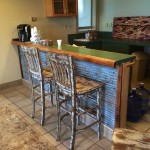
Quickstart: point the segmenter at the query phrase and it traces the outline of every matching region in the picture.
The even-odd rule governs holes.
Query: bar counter
[[[131,61],[134,59],[134,56],[125,54],[116,53],[110,52],[91,49],[80,47],[74,47],[70,45],[63,45],[58,49],[57,45],[49,46],[50,47],[39,45],[35,45],[29,42],[23,43],[25,42],[13,41],[12,40],[12,44],[19,45],[23,45],[31,47],[38,47],[38,49],[44,52],[53,51],[58,53],[69,54],[73,56],[76,59],[87,61],[98,64],[111,67],[116,67],[116,66],[121,64],[124,63]]]
[[[21,67],[22,73],[22,77],[24,80],[28,80],[28,75],[26,65],[22,51],[20,46],[23,45],[30,47],[37,47],[41,51],[41,55],[42,59],[46,59],[47,55],[47,52],[52,51],[58,53],[69,54],[73,56],[75,60],[77,72],[78,74],[104,83],[105,85],[105,92],[103,96],[102,107],[102,121],[105,129],[110,130],[106,133],[104,133],[106,138],[110,139],[110,136],[105,134],[112,134],[113,131],[115,127],[122,127],[122,128],[126,127],[127,102],[128,96],[129,84],[130,66],[132,66],[134,62],[135,56],[124,54],[110,52],[99,50],[90,49],[79,47],[74,47],[70,45],[65,44],[58,48],[57,45],[49,46],[35,45],[29,42],[23,43],[25,42],[13,41],[12,40],[12,44],[18,46],[18,49]]]

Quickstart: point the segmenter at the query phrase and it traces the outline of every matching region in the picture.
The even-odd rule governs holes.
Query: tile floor
[[[46,110],[46,118],[45,123],[43,127],[39,124],[40,119],[40,110],[39,105],[36,105],[36,113],[35,118],[32,119],[30,116],[32,108],[30,97],[30,90],[26,87],[22,85],[18,85],[20,86],[13,86],[5,88],[0,90],[0,106],[3,106],[8,105],[12,108],[19,114],[23,117],[34,127],[38,130],[39,130],[41,134],[49,140],[55,146],[57,150],[68,150],[69,144],[69,139],[70,133],[68,129],[64,126],[61,133],[61,141],[57,142],[55,138],[56,136],[56,127],[57,121],[56,112],[56,108],[51,106],[49,101],[48,100],[46,104],[48,108]],[[75,147],[76,150],[111,150],[111,141],[110,141],[105,138],[102,138],[99,142],[97,139],[97,135],[93,130],[89,129],[88,129],[83,132],[78,134],[77,135]]]
[[[0,106],[10,105],[13,109],[23,117],[33,126],[38,130],[40,131],[43,136],[50,140],[51,143],[55,146],[57,150],[68,150],[69,144],[69,139],[70,133],[68,129],[64,126],[62,130],[61,137],[61,141],[57,142],[55,138],[56,136],[56,123],[57,125],[56,108],[51,106],[50,107],[50,103],[48,100],[46,104],[48,108],[46,110],[46,119],[45,123],[43,127],[39,124],[40,119],[40,109],[39,105],[36,105],[36,109],[35,118],[31,119],[33,118],[30,117],[32,108],[30,97],[30,90],[26,87],[22,85],[18,85],[20,86],[11,86],[0,90]],[[76,142],[75,147],[76,150],[111,150],[111,141],[110,141],[105,138],[102,138],[99,142],[96,134],[93,130],[89,129],[88,129],[83,132],[78,134],[77,133],[77,138]],[[150,132],[150,110],[149,112],[145,114],[139,122],[135,123],[131,122],[127,122],[127,128],[139,131],[146,132]]]

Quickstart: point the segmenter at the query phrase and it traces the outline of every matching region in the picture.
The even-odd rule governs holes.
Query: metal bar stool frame
[[[91,80],[84,77],[76,76],[75,78],[75,70],[73,61],[73,57],[69,55],[53,53],[54,52],[49,52],[48,55],[51,66],[53,73],[55,84],[55,92],[56,96],[57,112],[58,121],[57,130],[57,140],[60,140],[61,124],[61,122],[65,122],[63,120],[69,113],[71,116],[71,122],[72,122],[71,126],[69,125],[67,126],[71,129],[71,133],[70,148],[72,150],[74,149],[75,141],[75,136],[78,132],[82,131],[87,128],[92,126],[97,123],[98,135],[98,139],[100,139],[101,135],[101,103],[102,95],[101,93],[103,84],[96,81]],[[95,90],[97,99],[96,98],[97,105],[94,107],[90,109],[85,110],[81,107],[80,106],[80,97],[85,96],[94,91]],[[93,111],[94,110],[96,110],[96,113],[95,122],[81,129],[77,129],[77,126],[79,122],[80,116],[84,115]],[[63,110],[67,113],[61,116],[61,110]],[[71,103],[68,107],[67,103],[71,98]],[[86,85],[88,87],[85,89]],[[88,84],[90,84],[89,88]]]
[[[41,108],[41,117],[40,121],[41,125],[43,125],[45,120],[45,96],[50,95],[52,107],[53,105],[53,95],[54,93],[52,88],[53,78],[53,74],[51,71],[50,66],[43,68],[42,65],[42,61],[39,55],[39,53],[38,48],[34,47],[31,47],[21,46],[22,50],[26,60],[27,64],[28,71],[29,75],[29,77],[31,88],[31,92],[32,108],[32,112],[31,117],[34,118],[35,114],[35,102],[36,102],[40,99],[41,99],[40,102],[37,103],[40,104]],[[44,85],[47,84],[49,85],[49,90],[47,93],[45,90]],[[40,95],[37,97],[35,97],[35,93],[36,94]]]

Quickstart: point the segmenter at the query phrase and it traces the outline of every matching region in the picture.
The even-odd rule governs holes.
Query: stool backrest
[[[75,80],[74,73],[73,60],[72,56],[68,55],[55,53],[51,52],[49,52],[48,55],[51,66],[53,73],[54,78],[56,85],[60,86],[59,87],[59,90],[63,92],[64,94],[72,96],[75,94]]]
[[[29,73],[31,73],[32,77],[40,79],[38,78],[42,78],[42,72],[41,63],[38,51],[38,49],[34,47],[31,47],[21,46],[23,52],[26,59]]]

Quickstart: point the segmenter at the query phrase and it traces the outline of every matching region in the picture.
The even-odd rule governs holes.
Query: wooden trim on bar
[[[117,95],[116,102],[116,112],[115,127],[119,127],[124,128],[126,127],[126,123],[127,109],[128,94],[129,90],[129,85],[130,71],[130,67],[136,62],[128,62],[126,63],[121,64],[123,65],[118,66],[118,74],[117,89],[117,93],[116,97]]]
[[[121,128],[125,128],[126,127],[126,123],[127,109],[127,103],[128,99],[129,85],[130,71],[130,67],[132,63],[130,62],[125,63],[123,64],[122,81],[121,96],[121,100],[120,111],[121,109],[120,114],[120,126]]]
[[[103,58],[89,55],[77,53],[76,52],[72,52],[63,50],[59,50],[56,48],[43,46],[41,45],[35,45],[31,43],[16,41],[13,41],[12,39],[12,44],[20,46],[22,45],[30,47],[36,47],[41,51],[45,52],[52,51],[58,53],[67,54],[72,55],[75,59],[91,62],[97,64],[106,66],[110,67],[115,68],[115,65],[116,61],[114,60]]]
[[[120,93],[122,86],[122,78],[123,66],[121,65],[119,66],[118,67],[118,73],[117,86],[116,101],[116,109],[115,118],[116,116],[115,121],[115,127],[120,127],[120,112],[121,98],[121,91]]]

